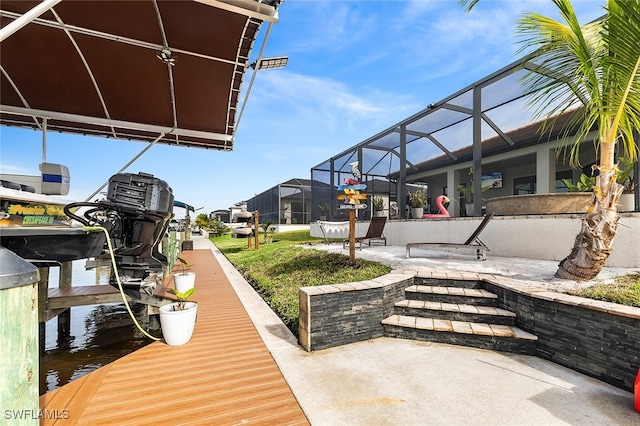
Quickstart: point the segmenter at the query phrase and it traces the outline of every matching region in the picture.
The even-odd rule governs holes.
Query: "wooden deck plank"
[[[79,416],[71,416],[71,413],[81,413],[86,406],[87,401],[91,399],[100,385],[103,377],[104,377],[110,368],[109,364],[98,369],[91,375],[87,375],[87,379],[83,381],[81,386],[78,388],[73,397],[67,404],[66,409],[69,414],[69,420],[59,418],[55,424],[65,425],[75,425]]]
[[[193,265],[192,270],[197,273],[196,291],[193,297],[198,303],[198,318],[193,337],[187,345],[171,347],[161,342],[152,343],[110,364],[103,374],[89,373],[86,392],[75,381],[41,397],[41,409],[69,409],[69,421],[59,420],[55,425],[124,424],[130,425],[165,424],[214,424],[218,425],[248,423],[277,424],[310,424],[217,261],[210,250],[183,251],[182,256]],[[55,424],[43,420],[42,425]]]

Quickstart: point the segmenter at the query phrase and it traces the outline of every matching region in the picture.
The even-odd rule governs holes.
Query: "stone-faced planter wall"
[[[475,276],[484,281],[486,289],[498,295],[500,307],[516,313],[518,327],[538,336],[535,353],[540,357],[549,360],[623,389],[633,392],[635,378],[640,366],[640,309],[552,292],[524,290],[515,281],[507,280],[498,282],[495,276]],[[319,350],[383,336],[381,320],[391,315],[394,303],[405,298],[404,289],[414,283],[414,273],[393,273],[369,281],[313,287],[304,287],[299,290],[300,309],[299,332],[299,342],[306,351]]]
[[[383,336],[382,319],[390,315],[395,303],[405,298],[404,289],[413,284],[413,274],[396,274],[392,273],[372,280],[352,283],[299,288],[299,342],[304,349],[308,351],[323,349]]]
[[[543,291],[523,291],[513,286],[486,280],[487,290],[499,295],[499,306],[516,313],[518,327],[538,336],[536,344],[536,354],[541,358],[549,360],[623,389],[633,392],[634,382],[640,366],[640,308],[631,307],[558,293]]]
[[[586,212],[590,205],[592,198],[592,193],[586,192],[572,192],[570,193],[545,193],[522,195],[517,195],[498,197],[487,199],[486,203],[487,213],[494,213],[499,216],[504,215],[549,215],[573,213],[582,213]]]

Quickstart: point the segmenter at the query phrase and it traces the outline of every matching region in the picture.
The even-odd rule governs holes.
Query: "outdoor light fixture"
[[[235,131],[237,131],[241,119],[255,78],[258,70],[265,69],[275,69],[284,68],[288,61],[288,56],[283,56],[267,58],[261,58],[265,45],[270,33],[271,27],[271,22],[269,25],[263,46],[258,56],[260,59],[250,64],[249,67],[253,69],[253,71],[244,100],[235,124]]]
[[[279,56],[281,57],[264,58],[250,64],[251,69],[276,69],[285,67],[288,61],[288,56]]]
[[[156,57],[163,62],[168,65],[173,66],[175,65],[175,58],[172,58],[172,53],[170,49],[168,48],[164,48],[156,54]]]

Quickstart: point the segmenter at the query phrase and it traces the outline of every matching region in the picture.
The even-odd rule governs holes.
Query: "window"
[[[530,176],[515,178],[513,182],[513,195],[521,195],[532,194],[536,193],[536,176]]]
[[[569,192],[567,187],[561,179],[566,179],[573,183],[573,170],[566,170],[557,172],[556,173],[555,192],[558,193]]]

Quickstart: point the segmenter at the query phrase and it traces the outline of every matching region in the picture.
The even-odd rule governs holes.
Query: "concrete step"
[[[538,337],[513,326],[451,320],[401,315],[392,315],[382,321],[385,336],[417,340],[460,345],[492,350],[524,354],[535,354],[535,342]]]
[[[438,286],[413,285],[405,288],[405,297],[410,300],[417,300],[457,304],[462,304],[488,306],[495,306],[497,303],[498,296],[495,294],[483,289],[458,287]]]
[[[502,325],[514,325],[516,314],[510,311],[496,307],[490,306],[438,302],[418,300],[403,300],[395,304],[394,313],[399,315],[454,320],[452,321],[474,322],[495,324]]]
[[[414,279],[414,284],[418,285],[435,286],[453,287],[472,288],[483,288],[487,284],[482,280],[442,278],[423,277],[417,276]]]

